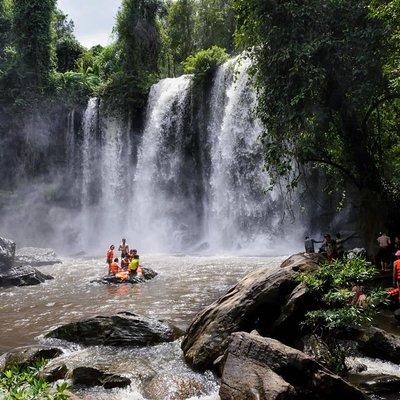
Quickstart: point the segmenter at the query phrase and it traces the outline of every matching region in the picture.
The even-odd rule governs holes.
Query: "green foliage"
[[[53,84],[57,97],[63,99],[63,103],[67,106],[73,107],[79,104],[83,105],[87,103],[87,100],[95,94],[100,84],[100,80],[98,76],[94,74],[69,71],[55,74]]]
[[[55,56],[52,38],[53,33],[52,26],[52,21],[55,9],[55,0],[19,0],[12,3],[12,22],[13,44],[16,50],[16,64],[17,72],[21,78],[20,80],[24,90],[29,89],[40,91],[47,87],[53,67],[55,63]]]
[[[399,131],[387,130],[381,119],[398,120],[400,106],[393,99],[400,96],[384,73],[385,66],[394,58],[393,36],[398,25],[393,17],[389,24],[371,14],[371,0],[315,0],[304,2],[289,0],[278,2],[270,0],[236,0],[235,5],[238,16],[237,44],[252,49],[255,78],[259,95],[258,115],[264,124],[265,130],[262,137],[265,150],[267,168],[277,181],[282,176],[290,177],[293,184],[299,176],[294,171],[295,161],[322,169],[332,177],[332,189],[337,191],[339,179],[344,179],[364,192],[373,193],[372,198],[388,197],[386,182],[391,182],[391,168],[385,156],[389,150],[399,143]],[[379,4],[398,4],[398,1],[384,1]],[[366,208],[374,203],[363,203]]]
[[[69,386],[65,381],[59,384],[54,388],[50,387],[44,379],[39,377],[40,370],[46,365],[46,361],[43,360],[31,366],[22,368],[16,367],[6,370],[0,374],[0,398],[4,398],[12,400],[68,400],[69,397],[67,393]]]
[[[365,291],[366,301],[364,305],[360,306],[351,301],[354,297],[354,293],[351,289],[356,285],[361,285],[370,282],[378,273],[375,266],[360,257],[348,259],[323,263],[316,271],[299,274],[299,280],[305,284],[310,292],[317,298],[321,300],[320,308],[307,314],[307,324],[315,329],[330,330],[344,327],[355,326],[359,326],[370,321],[377,307],[388,299],[387,293],[381,289],[377,289]]]
[[[232,0],[197,0],[197,10],[195,22],[195,29],[196,47],[199,49],[205,49],[214,46],[218,46],[227,49],[230,53],[233,49],[233,36],[236,26],[236,20]]]
[[[77,61],[84,53],[85,48],[78,42],[73,33],[74,25],[72,21],[68,20],[68,16],[59,10],[56,10],[53,21],[56,39],[57,70],[60,72],[64,72],[77,69]]]
[[[184,72],[188,74],[194,74],[194,78],[196,83],[204,82],[207,78],[211,72],[213,72],[217,67],[225,62],[229,57],[229,56],[225,49],[221,48],[217,46],[214,46],[206,50],[202,50],[188,57],[184,64]]]
[[[124,0],[117,16],[117,21],[115,29],[117,40],[115,46],[109,49],[109,54],[113,57],[108,58],[112,71],[109,78],[103,87],[101,91],[106,101],[106,105],[115,110],[137,112],[139,107],[144,101],[158,71],[158,66],[160,51],[160,34],[157,18],[162,9],[160,0]],[[118,68],[114,71],[115,60],[118,60]]]

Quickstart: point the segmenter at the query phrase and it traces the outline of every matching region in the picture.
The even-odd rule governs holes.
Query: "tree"
[[[83,54],[85,50],[81,44],[77,40],[74,35],[74,24],[72,20],[68,20],[68,16],[59,10],[56,10],[54,17],[54,26],[56,41],[57,71],[64,72],[77,69],[77,61]]]
[[[233,6],[233,0],[197,0],[197,10],[195,22],[195,31],[196,45],[197,49],[206,49],[215,45],[224,48],[230,53],[233,49],[233,36],[236,24]]]
[[[160,44],[160,34],[157,19],[158,15],[161,10],[161,3],[157,0],[124,0],[117,16],[117,21],[115,29],[117,40],[112,49],[114,53],[112,59],[118,60],[119,68],[108,81],[102,92],[108,104],[112,108],[125,111],[129,109],[134,112],[139,111],[144,104],[150,87],[154,81],[159,68]]]
[[[393,136],[379,128],[378,114],[381,108],[389,103],[394,107],[385,118],[394,119],[399,115],[399,107],[395,106],[394,99],[399,97],[399,92],[392,88],[383,69],[391,55],[392,47],[390,43],[393,27],[372,16],[369,0],[314,0],[303,2],[296,0],[286,0],[279,2],[268,0],[235,0],[239,28],[236,36],[238,43],[252,49],[251,56],[254,60],[254,71],[259,98],[258,113],[265,127],[263,138],[267,168],[277,178],[294,174],[290,182],[295,184],[300,170],[294,171],[295,160],[302,165],[315,166],[333,176],[333,186],[336,191],[341,187],[341,179],[357,188],[363,210],[389,222],[389,215],[381,212],[393,208],[391,190],[394,184],[387,172],[392,168],[387,165],[386,154],[400,143],[398,133]],[[374,204],[379,206],[375,209],[371,208]]]
[[[16,50],[17,58],[17,67],[22,81],[21,85],[25,88],[29,87],[36,91],[41,91],[48,85],[51,73],[54,67],[55,61],[55,57],[54,48],[52,40],[52,21],[55,10],[55,0],[20,0],[12,2],[12,19],[13,41]]]
[[[168,11],[168,14],[166,20],[166,33],[169,39],[169,44],[171,51],[172,59],[174,70],[174,76],[176,71],[181,72],[180,64],[195,51],[194,38],[195,10],[195,4],[194,0],[178,0],[172,3]]]

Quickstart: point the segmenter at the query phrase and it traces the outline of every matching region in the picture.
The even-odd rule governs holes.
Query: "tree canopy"
[[[250,55],[253,59],[256,85],[259,93],[258,114],[266,128],[262,137],[265,150],[267,168],[277,178],[290,175],[292,184],[299,178],[296,163],[315,166],[333,176],[333,184],[337,189],[341,180],[349,181],[362,192],[373,193],[376,199],[390,200],[392,188],[397,187],[398,181],[393,176],[389,158],[385,156],[399,145],[399,132],[395,122],[399,115],[399,93],[389,70],[393,71],[393,62],[398,56],[394,56],[394,37],[398,28],[391,8],[382,19],[375,15],[381,7],[391,6],[398,11],[393,2],[381,2],[376,9],[370,0],[313,0],[306,2],[291,0],[276,2],[268,0],[236,0],[235,4],[239,25],[236,37],[239,44],[252,50]],[[371,196],[367,196],[364,201],[371,201]]]

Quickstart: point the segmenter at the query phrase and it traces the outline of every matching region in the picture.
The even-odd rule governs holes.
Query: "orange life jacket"
[[[106,254],[107,261],[112,261],[114,257],[114,254],[113,249],[112,251],[111,249],[107,251],[107,256]]]
[[[110,269],[111,273],[115,275],[116,274],[119,272],[119,267],[118,263],[114,262],[112,262],[110,266]]]
[[[393,265],[394,271],[394,276],[396,280],[400,282],[400,260],[396,260]]]

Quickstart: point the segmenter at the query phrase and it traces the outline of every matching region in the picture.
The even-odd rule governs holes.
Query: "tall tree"
[[[194,0],[178,0],[172,3],[168,11],[167,22],[167,34],[169,38],[169,44],[171,51],[175,72],[181,72],[182,70],[181,63],[187,59],[187,57],[193,53],[195,49],[194,40],[195,12],[195,4]]]
[[[286,0],[278,2],[271,0],[236,0],[236,7],[239,19],[238,42],[252,49],[251,54],[254,60],[259,101],[258,113],[265,126],[263,137],[267,166],[275,176],[289,175],[293,169],[294,161],[323,168],[334,176],[334,189],[339,192],[341,185],[337,183],[342,179],[358,188],[364,210],[371,210],[371,206],[377,203],[376,214],[388,222],[389,214],[383,211],[390,209],[391,190],[394,184],[389,177],[385,154],[394,146],[399,144],[399,135],[391,136],[389,132],[380,130],[377,117],[381,108],[389,102],[395,106],[394,99],[400,95],[390,84],[384,70],[392,48],[389,44],[392,28],[371,15],[370,0],[312,0],[305,2],[297,0]],[[394,107],[391,115],[399,115],[399,107]]]
[[[235,31],[236,21],[233,6],[233,0],[197,0],[197,8],[195,28],[196,45],[198,49],[206,49],[215,45],[227,49],[230,53],[233,49],[233,35]]]
[[[115,30],[117,37],[116,45],[109,49],[114,52],[113,59],[117,61],[119,68],[110,79],[103,92],[111,108],[118,109],[122,111],[137,111],[144,105],[148,91],[159,69],[159,60],[161,43],[159,27],[157,21],[158,14],[161,9],[162,3],[158,0],[123,0],[117,19]]]
[[[74,35],[74,24],[72,20],[69,20],[67,15],[60,10],[56,10],[53,23],[54,27],[56,44],[57,70],[61,72],[65,72],[69,70],[77,70],[77,61],[83,54],[85,49],[83,47],[77,40]]]
[[[55,10],[55,6],[56,0],[20,0],[12,2],[12,10],[13,40],[18,58],[18,68],[25,84],[40,89],[47,85],[50,75],[55,63],[54,48],[52,38],[52,21]]]

